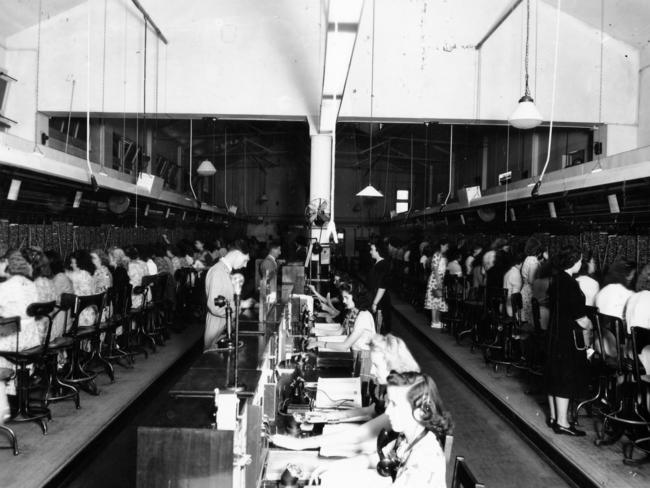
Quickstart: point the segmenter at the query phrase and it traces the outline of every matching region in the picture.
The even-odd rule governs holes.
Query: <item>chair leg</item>
[[[28,422],[35,421],[40,424],[44,435],[47,433],[47,419],[51,421],[51,411],[46,407],[36,407],[30,406],[29,389],[29,373],[27,369],[27,364],[21,362],[18,367],[17,378],[18,411],[10,417],[11,422]]]
[[[86,371],[80,361],[80,354],[81,344],[79,340],[76,340],[71,350],[70,358],[68,367],[68,371],[64,375],[63,379],[66,384],[73,384],[93,395],[99,395],[98,390],[94,380],[97,374]]]
[[[76,409],[80,409],[80,399],[79,390],[74,386],[61,381],[58,375],[57,368],[57,355],[53,355],[49,363],[48,372],[48,387],[44,398],[44,402],[46,406],[50,403],[67,399],[72,398],[75,404]]]
[[[9,438],[13,452],[13,453],[16,457],[19,453],[18,444],[16,436],[14,432],[9,428],[4,425],[0,425],[0,431],[6,433]]]

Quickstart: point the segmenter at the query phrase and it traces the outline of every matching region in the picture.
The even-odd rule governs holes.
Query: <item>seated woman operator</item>
[[[392,431],[398,434],[396,439],[383,446],[387,434],[383,431],[378,438],[376,453],[364,454],[318,466],[311,475],[310,482],[321,481],[321,487],[353,486],[363,482],[373,482],[372,487],[393,487],[446,488],[445,473],[446,463],[442,445],[452,426],[450,415],[444,409],[436,384],[430,376],[417,372],[398,373],[392,372],[387,379],[387,400],[386,413],[390,420]]]
[[[348,335],[344,342],[328,342],[326,337],[321,337],[321,341],[311,337],[307,349],[318,347],[327,348],[331,350],[345,352],[352,348],[355,364],[355,373],[361,376],[362,381],[368,381],[370,377],[371,362],[370,357],[370,343],[375,333],[375,324],[372,314],[369,310],[371,304],[369,296],[364,291],[354,290],[351,284],[342,284],[340,288],[341,298],[347,310],[346,317],[340,330],[331,332],[332,335]],[[324,335],[330,335],[329,331]]]
[[[373,400],[370,406],[341,411],[334,414],[330,420],[337,421],[361,417],[373,417],[362,425],[350,424],[348,428],[332,433],[310,437],[298,438],[286,435],[275,435],[270,439],[276,446],[292,450],[300,450],[320,448],[331,455],[344,456],[354,455],[360,452],[368,452],[375,449],[376,439],[381,430],[389,428],[390,424],[385,411],[385,395],[386,381],[390,371],[404,372],[409,371],[419,371],[419,367],[402,339],[389,334],[385,336],[379,335],[374,336],[370,344],[371,374],[377,386],[370,389]]]

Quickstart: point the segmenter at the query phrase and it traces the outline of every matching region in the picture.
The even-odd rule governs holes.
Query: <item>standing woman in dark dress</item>
[[[391,302],[389,293],[387,288],[390,277],[390,266],[386,259],[387,251],[382,242],[380,240],[370,244],[370,256],[374,260],[374,264],[368,276],[368,287],[372,301],[371,312],[376,315],[375,320],[377,327],[377,331],[382,334],[386,334],[391,332],[391,324],[390,320],[391,312]]]
[[[569,245],[563,247],[556,257],[556,274],[552,277],[548,292],[550,307],[550,319],[548,333],[548,355],[544,375],[544,382],[548,397],[550,412],[548,423],[555,433],[573,436],[584,436],[586,432],[576,429],[573,424],[569,424],[567,416],[569,400],[586,396],[589,377],[587,357],[584,348],[582,330],[586,323],[585,297],[576,281],[572,276],[579,271],[581,264],[581,254],[577,246]]]

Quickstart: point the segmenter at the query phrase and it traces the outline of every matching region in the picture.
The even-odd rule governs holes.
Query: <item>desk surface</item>
[[[234,370],[228,372],[224,370],[210,370],[203,368],[190,368],[186,374],[170,389],[169,395],[173,397],[198,398],[203,398],[214,399],[214,388],[225,389],[233,380],[234,374]],[[256,389],[262,373],[258,370],[243,369],[239,371],[238,384],[245,389],[239,396],[252,396]]]
[[[239,348],[237,362],[240,369],[257,369],[263,361],[263,355],[267,339],[262,335],[257,335],[253,336],[240,336],[240,342],[244,343],[243,347]],[[196,368],[208,369],[217,371],[231,369],[234,367],[235,350],[219,352],[218,351],[204,352],[201,356],[191,367]]]

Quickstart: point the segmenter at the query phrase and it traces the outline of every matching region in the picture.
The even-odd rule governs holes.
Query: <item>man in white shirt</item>
[[[234,249],[230,251],[213,266],[207,271],[206,280],[207,310],[205,331],[204,336],[204,350],[210,349],[220,338],[224,332],[227,324],[226,313],[226,307],[219,307],[215,305],[215,298],[222,296],[226,298],[229,303],[233,304],[234,292],[231,277],[231,271],[245,267],[249,260],[248,250]]]

